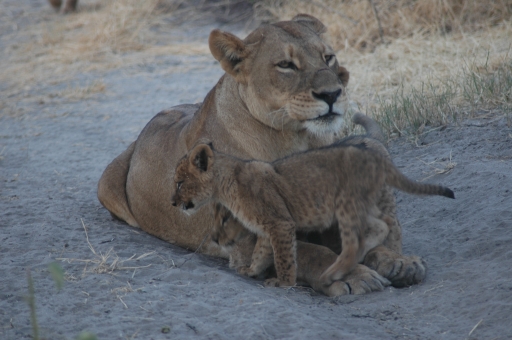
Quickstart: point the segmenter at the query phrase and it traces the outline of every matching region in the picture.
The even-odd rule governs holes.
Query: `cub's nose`
[[[337,98],[341,95],[342,91],[341,89],[336,90],[338,91],[328,92],[324,92],[318,93],[312,92],[313,95],[316,99],[325,101],[329,106],[330,108],[336,102]]]

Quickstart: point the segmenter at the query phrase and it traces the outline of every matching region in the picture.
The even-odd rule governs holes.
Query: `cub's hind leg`
[[[336,213],[342,245],[342,251],[333,264],[321,275],[320,280],[326,285],[330,285],[335,281],[341,280],[346,275],[355,268],[356,264],[362,259],[362,252],[364,249],[364,241],[362,232],[368,228],[367,213],[366,208],[363,201],[356,199],[348,199],[343,202],[337,202],[338,209]]]
[[[375,205],[374,205],[369,208],[369,213],[367,217],[367,226],[366,230],[363,230],[363,238],[364,240],[363,245],[364,247],[362,251],[361,257],[363,257],[372,249],[380,245],[384,242],[388,235],[391,227],[394,221],[390,216],[384,215],[381,212]]]
[[[392,190],[388,185],[381,189],[378,199],[377,197],[378,207],[382,213],[390,217],[392,222],[389,233],[383,244],[372,249],[368,253],[365,257],[363,263],[391,281],[393,287],[404,287],[419,283],[425,279],[427,267],[425,261],[420,257],[402,255],[402,228],[396,216],[396,201]]]

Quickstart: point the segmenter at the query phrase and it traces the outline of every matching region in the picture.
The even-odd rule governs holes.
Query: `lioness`
[[[388,231],[384,221],[380,227],[374,212],[380,212],[376,204],[376,198],[385,184],[412,194],[437,195],[454,198],[453,191],[445,187],[411,181],[400,172],[388,158],[370,149],[349,145],[339,144],[295,154],[271,163],[259,161],[244,161],[212,149],[208,144],[198,144],[179,162],[174,175],[176,190],[171,203],[191,215],[204,205],[213,201],[222,204],[248,229],[258,235],[256,250],[265,254],[273,254],[277,277],[269,284],[277,286],[293,286],[296,282],[296,248],[295,235],[297,230],[321,230],[337,222],[340,230],[342,250],[337,259],[319,278],[326,286],[341,279],[355,268],[369,250],[382,243]],[[251,263],[248,275],[257,275],[264,269],[261,263]],[[372,216],[370,224],[368,216]]]
[[[376,272],[363,265],[358,264],[342,281],[336,281],[329,285],[324,285],[320,280],[321,274],[337,259],[337,254],[330,249],[326,247],[305,242],[297,241],[296,260],[297,264],[297,284],[308,285],[316,291],[331,297],[352,294],[362,294],[372,291],[380,291],[390,285],[389,281],[381,276]],[[215,204],[215,222],[212,232],[212,240],[225,249],[230,255],[229,266],[240,272],[242,268],[249,268],[257,251],[255,245],[257,236],[249,231],[236,221],[229,211],[220,204]],[[261,260],[267,260],[265,267],[273,264],[273,256]],[[363,283],[359,278],[365,277]]]
[[[349,72],[339,65],[333,51],[321,38],[326,29],[320,21],[313,17],[302,14],[290,20],[262,26],[242,40],[229,33],[215,30],[210,34],[209,45],[212,53],[226,72],[206,97],[203,103],[198,105],[181,105],[157,114],[146,126],[135,141],[108,165],[98,183],[98,198],[113,216],[171,243],[211,255],[227,257],[226,253],[209,239],[209,231],[213,223],[212,207],[205,207],[193,216],[189,217],[170,205],[173,172],[179,159],[200,141],[214,143],[217,149],[240,158],[270,161],[301,151],[330,144],[339,138],[339,132],[344,123],[346,110],[346,97],[345,88],[349,79]],[[392,198],[381,202],[391,211],[394,223],[384,244],[371,251],[367,256],[369,265],[398,286],[409,285],[421,281],[425,275],[425,266],[420,258],[401,256],[401,227],[394,214],[395,202]]]

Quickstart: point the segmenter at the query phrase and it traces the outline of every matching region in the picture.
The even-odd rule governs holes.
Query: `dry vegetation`
[[[322,20],[328,27],[328,36],[340,60],[351,72],[350,90],[352,99],[359,109],[379,118],[389,133],[408,131],[420,132],[427,125],[437,125],[471,116],[483,110],[499,109],[506,113],[511,111],[512,65],[511,51],[512,45],[512,0],[483,1],[475,0],[313,0],[273,1],[255,1],[256,12],[262,19],[275,20],[288,19],[300,12],[312,14]],[[206,43],[175,41],[171,37],[163,44],[156,39],[155,27],[168,27],[170,15],[190,18],[190,7],[183,9],[184,0],[113,0],[101,2],[93,0],[80,0],[78,13],[61,17],[48,11],[40,14],[45,18],[20,30],[18,41],[8,46],[5,53],[9,67],[0,68],[0,81],[4,80],[10,83],[8,96],[18,96],[27,88],[27,84],[56,84],[71,79],[75,73],[120,67],[139,62],[150,63],[157,56],[168,54],[209,54]],[[68,86],[74,90],[61,93],[74,101],[105,90],[105,86],[95,86],[94,91]],[[220,6],[234,1],[205,2],[209,6]],[[0,107],[11,107],[12,103],[0,102]]]
[[[81,220],[82,226],[84,230],[87,244],[93,255],[92,259],[62,258],[56,258],[56,260],[62,261],[70,263],[75,262],[80,262],[85,264],[82,274],[83,277],[89,273],[107,273],[111,274],[115,271],[120,270],[128,270],[133,271],[151,266],[151,264],[143,266],[129,266],[125,265],[126,261],[131,263],[136,262],[146,257],[154,255],[155,252],[146,253],[139,256],[134,255],[126,259],[121,259],[113,252],[113,248],[111,248],[104,254],[100,252],[97,252],[90,242],[87,229],[82,219]],[[67,279],[71,281],[76,280],[73,276],[68,276]]]
[[[425,125],[438,125],[464,118],[485,110],[499,109],[508,114],[512,109],[512,23],[512,0],[489,1],[469,0],[397,0],[393,1],[375,0],[312,0],[296,0],[292,1],[266,1],[261,4],[276,19],[286,19],[299,12],[309,13],[321,19],[328,27],[328,35],[341,63],[351,71],[350,95],[360,109],[377,117],[384,125],[388,132],[421,132]]]

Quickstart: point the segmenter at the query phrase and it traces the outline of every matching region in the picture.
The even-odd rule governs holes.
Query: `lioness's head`
[[[347,99],[345,89],[349,79],[349,72],[339,65],[333,50],[328,44],[323,41],[321,36],[327,28],[316,18],[305,14],[299,14],[290,21],[284,21],[259,27],[242,40],[229,33],[216,30],[211,32],[209,40],[210,50],[226,72],[238,82],[240,96],[253,116],[261,122],[276,129],[286,129],[298,131],[306,129],[315,134],[321,135],[340,131],[344,123]]]
[[[246,236],[250,233],[245,227],[233,217],[230,211],[220,204],[215,204],[214,209],[214,223],[211,234],[211,239],[220,246],[229,252],[238,240]]]
[[[171,201],[172,205],[181,208],[186,214],[193,214],[202,206],[211,200],[213,192],[213,185],[212,181],[213,177],[212,171],[209,171],[213,163],[213,152],[209,145],[203,144],[199,144],[180,160],[175,171],[174,178],[176,189]]]

